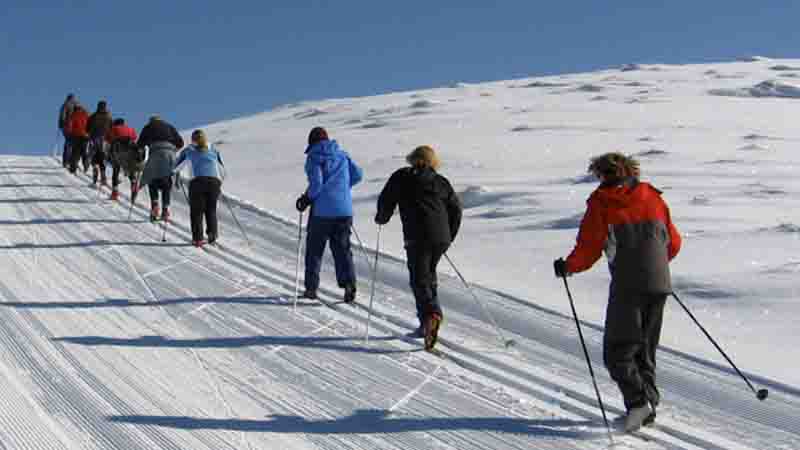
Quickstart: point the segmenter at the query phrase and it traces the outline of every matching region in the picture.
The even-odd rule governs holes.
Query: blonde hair
[[[193,131],[191,137],[192,141],[197,145],[198,149],[205,150],[209,149],[207,138],[203,130],[198,130]]]
[[[640,178],[640,164],[633,156],[624,154],[620,152],[610,152],[599,156],[592,158],[588,167],[588,172],[593,174],[598,177],[603,176],[608,182],[616,182],[629,177]]]
[[[416,148],[406,156],[406,160],[412,167],[423,168],[428,167],[436,170],[440,167],[441,162],[435,151],[431,146],[424,145]]]

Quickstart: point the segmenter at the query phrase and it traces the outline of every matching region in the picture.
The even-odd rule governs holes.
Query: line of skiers
[[[92,187],[107,186],[107,163],[112,166],[111,200],[119,200],[120,173],[124,172],[131,185],[131,201],[134,202],[141,188],[147,186],[151,202],[150,213],[151,221],[169,222],[171,218],[170,205],[173,186],[183,190],[183,179],[188,180],[188,192],[193,245],[200,247],[208,243],[215,243],[218,236],[218,223],[216,215],[216,205],[221,193],[221,185],[225,175],[224,167],[220,153],[209,144],[204,132],[197,129],[192,135],[192,143],[184,148],[184,141],[174,126],[157,116],[152,116],[137,137],[136,130],[128,126],[123,118],[112,119],[106,100],[98,102],[97,111],[90,116],[73,95],[69,94],[60,110],[58,124],[65,140],[61,164],[75,175],[80,162],[85,174],[92,167]],[[205,219],[206,230],[202,228]]]
[[[553,261],[556,277],[566,277],[589,269],[605,252],[611,274],[603,347],[604,363],[622,393],[627,412],[621,419],[625,430],[632,431],[655,420],[660,395],[656,385],[656,350],[659,342],[666,297],[672,292],[669,263],[680,251],[681,237],[671,220],[669,209],[656,188],[640,179],[640,164],[632,157],[614,151],[591,159],[588,171],[601,181],[599,187],[590,195],[574,248],[567,258]],[[450,182],[438,172],[441,161],[432,146],[419,146],[406,156],[407,167],[400,168],[391,175],[378,197],[375,221],[380,227],[389,222],[395,210],[399,209],[411,289],[415,298],[419,327],[410,335],[424,338],[426,350],[434,347],[443,318],[442,307],[438,300],[437,265],[458,234],[462,218],[462,206]],[[305,165],[308,187],[295,203],[300,214],[310,207],[307,224],[304,298],[316,299],[325,245],[329,244],[334,258],[337,283],[344,291],[344,302],[354,302],[356,295],[356,277],[350,239],[353,217],[351,189],[363,179],[363,171],[322,127],[314,127],[308,137]],[[205,134],[199,130],[192,133],[192,144],[175,159],[184,142],[173,126],[154,116],[139,135],[138,148],[148,146],[149,153],[140,184],[148,185],[153,205],[153,217],[157,219],[159,192],[163,201],[162,219],[168,220],[172,176],[185,165],[191,166],[189,196],[193,244],[202,246],[202,217],[206,218],[209,242],[217,240],[216,204],[225,172],[219,152],[209,146]],[[73,173],[83,152],[84,139],[97,139],[99,130],[80,132],[80,124],[94,121],[103,125],[106,119],[84,119],[74,98],[69,96],[58,119],[72,152],[70,169]],[[135,140],[135,132],[117,121],[105,141]],[[108,110],[102,101],[93,117]]]

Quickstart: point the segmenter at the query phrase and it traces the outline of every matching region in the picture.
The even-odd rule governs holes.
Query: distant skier
[[[79,160],[83,162],[83,168],[84,172],[88,172],[88,164],[86,159],[86,155],[88,140],[87,126],[89,117],[87,112],[80,104],[76,104],[73,109],[65,129],[69,139],[71,151],[70,152],[70,165],[69,169],[71,173],[76,174]]]
[[[68,94],[59,111],[58,127],[64,138],[64,143],[62,155],[62,164],[64,168],[68,168],[71,160],[70,153],[70,137],[67,131],[68,127],[69,119],[75,107],[78,103],[74,94]]]
[[[334,260],[338,286],[344,289],[344,301],[348,303],[355,301],[356,293],[356,277],[350,241],[353,214],[351,188],[360,182],[363,176],[363,172],[335,140],[330,140],[325,129],[321,127],[315,127],[310,132],[306,152],[305,170],[309,184],[305,193],[297,199],[296,208],[301,212],[311,206],[311,211],[308,218],[305,263],[305,291],[302,297],[315,299],[320,282],[319,276],[325,247],[329,241]]]
[[[119,200],[120,171],[122,170],[129,179],[131,186],[131,193],[132,198],[138,190],[138,176],[141,172],[144,166],[143,150],[140,150],[136,145],[137,135],[135,130],[125,124],[125,119],[118,118],[113,121],[112,126],[108,131],[105,138],[109,148],[110,159],[112,166],[112,190],[110,200]]]
[[[107,154],[105,143],[105,137],[112,125],[112,118],[111,114],[108,110],[106,101],[99,101],[97,105],[97,109],[89,118],[87,126],[87,130],[89,137],[89,145],[88,149],[90,162],[92,166],[93,174],[93,180],[92,185],[96,186],[98,181],[98,175],[102,186],[107,186],[106,162]]]
[[[605,251],[611,273],[611,282],[607,308],[603,346],[604,361],[612,379],[616,381],[623,396],[627,412],[624,418],[624,430],[632,431],[655,420],[656,410],[660,397],[656,384],[656,351],[660,337],[664,305],[668,294],[672,291],[670,278],[669,263],[680,251],[681,238],[670,217],[670,212],[659,191],[648,183],[639,181],[640,171],[638,161],[620,153],[608,153],[592,159],[588,170],[600,180],[600,185],[587,200],[587,208],[581,223],[576,246],[567,258],[554,261],[555,275],[561,277],[588,270]]]
[[[150,217],[152,221],[163,220],[168,221],[170,216],[169,206],[170,206],[172,183],[172,172],[175,165],[176,152],[184,146],[183,140],[175,128],[157,116],[152,116],[147,124],[142,130],[137,144],[141,148],[148,147],[147,160],[141,177],[140,186],[148,185],[151,202],[151,213]],[[163,210],[159,210],[159,191],[163,201]]]
[[[190,214],[193,246],[202,247],[206,242],[203,238],[203,217],[205,219],[209,244],[214,244],[218,238],[218,224],[216,212],[217,202],[221,193],[221,184],[226,174],[220,153],[208,143],[205,133],[201,130],[195,130],[191,135],[192,144],[186,147],[178,157],[174,171],[176,175],[176,182],[182,187],[181,171],[186,165],[188,170]]]
[[[448,180],[436,172],[441,163],[434,149],[429,146],[419,146],[406,156],[406,160],[411,166],[395,171],[385,185],[378,199],[375,222],[381,225],[388,223],[398,205],[401,218],[411,287],[415,296],[417,315],[420,325],[412,336],[425,338],[425,349],[432,349],[437,340],[439,328],[443,319],[443,312],[438,300],[437,283],[437,265],[458,233],[462,217],[461,203]]]

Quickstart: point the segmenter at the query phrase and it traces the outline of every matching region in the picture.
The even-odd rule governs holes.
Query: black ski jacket
[[[462,206],[449,181],[432,169],[408,167],[400,169],[393,173],[379,196],[375,221],[379,224],[388,223],[397,205],[399,208],[406,245],[425,244],[449,244],[454,240],[460,227],[462,215]]]
[[[141,131],[137,144],[140,147],[149,146],[157,142],[168,142],[175,146],[178,150],[184,147],[184,142],[182,138],[175,128],[170,124],[162,120],[152,120]]]
[[[104,137],[107,132],[111,127],[112,123],[112,117],[110,112],[106,111],[97,111],[89,117],[87,125],[87,132],[91,138],[95,138]]]

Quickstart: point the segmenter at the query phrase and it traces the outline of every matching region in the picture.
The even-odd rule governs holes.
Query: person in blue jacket
[[[208,144],[206,134],[201,130],[195,130],[191,136],[192,144],[186,147],[177,158],[173,172],[176,176],[176,184],[182,189],[182,179],[179,172],[186,166],[188,172],[190,213],[193,246],[202,247],[206,242],[203,238],[203,218],[205,217],[209,244],[214,244],[218,237],[218,224],[216,212],[218,200],[221,194],[221,185],[226,174],[220,153],[214,148]]]
[[[355,301],[356,291],[356,278],[350,241],[353,214],[352,205],[351,188],[362,180],[363,175],[362,171],[336,141],[329,138],[325,129],[321,127],[314,127],[309,134],[305,170],[309,183],[306,192],[297,199],[296,206],[297,210],[302,212],[311,205],[311,211],[308,218],[305,263],[305,291],[302,297],[315,299],[320,282],[319,274],[326,243],[330,242],[331,251],[334,257],[337,282],[339,286],[345,290],[344,301],[348,303]]]

